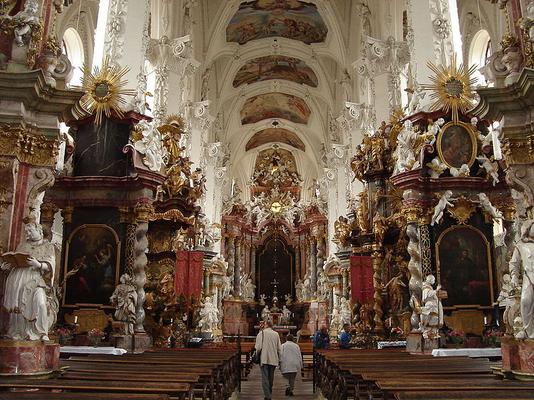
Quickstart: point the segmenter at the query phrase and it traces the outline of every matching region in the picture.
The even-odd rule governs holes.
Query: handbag
[[[255,352],[253,356],[253,363],[256,364],[260,364],[261,362],[261,354],[262,350],[261,349],[259,350],[255,350]],[[261,347],[263,350],[263,343],[264,335],[262,330],[262,343]]]

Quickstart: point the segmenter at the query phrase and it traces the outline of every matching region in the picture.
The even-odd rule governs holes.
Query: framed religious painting
[[[457,225],[449,228],[442,232],[435,244],[437,271],[437,281],[448,294],[448,298],[442,301],[445,308],[466,307],[492,307],[494,295],[493,290],[493,277],[490,244],[482,232],[471,226]]]
[[[444,125],[439,132],[437,138],[437,149],[440,159],[450,168],[461,168],[464,163],[471,167],[475,160],[477,152],[477,142],[475,133],[472,126],[468,124],[459,121],[455,122],[451,121]]]
[[[120,248],[121,244],[117,234],[110,226],[99,224],[86,224],[78,227],[71,234],[66,244],[64,270],[64,283],[63,306],[96,305],[106,307],[111,307],[110,298],[119,280],[120,259]]]

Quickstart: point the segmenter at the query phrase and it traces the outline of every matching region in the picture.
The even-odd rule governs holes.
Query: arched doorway
[[[295,255],[293,247],[286,242],[284,238],[278,235],[272,235],[264,241],[257,254],[256,267],[256,276],[257,296],[265,294],[269,300],[272,300],[276,286],[279,302],[282,302],[286,294],[291,294],[294,298],[295,260]]]

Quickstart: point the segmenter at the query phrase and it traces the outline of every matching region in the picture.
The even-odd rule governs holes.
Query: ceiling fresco
[[[325,42],[328,30],[315,5],[295,0],[257,0],[242,3],[236,13],[232,18],[226,30],[226,38],[228,42],[236,42],[243,45],[249,41],[270,37],[282,37],[301,41],[307,44]]]
[[[274,79],[282,79],[292,81],[301,84],[305,84],[314,87],[318,87],[318,78],[311,68],[303,61],[296,58],[276,55],[271,55],[251,60],[241,67],[237,73],[233,83],[233,87],[238,87],[244,84],[249,84]]]
[[[305,151],[305,145],[299,137],[294,133],[288,130],[281,128],[269,128],[260,131],[253,135],[246,145],[246,151],[248,151],[255,148],[268,143],[277,142],[284,143],[295,148],[300,150]]]
[[[292,95],[281,93],[265,93],[249,98],[244,104],[240,114],[242,124],[249,124],[258,122],[265,119],[274,118],[279,118],[288,120],[296,123],[307,124],[311,111],[306,103],[300,98]]]

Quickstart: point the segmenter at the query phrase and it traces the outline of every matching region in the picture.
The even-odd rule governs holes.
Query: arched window
[[[488,58],[492,55],[491,44],[491,39],[489,34],[486,30],[482,29],[477,32],[474,36],[470,46],[469,55],[469,65],[477,65],[477,70],[474,74],[474,77],[477,78],[477,85],[486,85],[487,83],[484,77],[478,70],[480,68],[486,65]]]
[[[73,74],[69,82],[66,82],[71,86],[81,86],[81,80],[83,76],[83,72],[82,70],[85,58],[84,57],[83,43],[79,34],[74,28],[68,28],[63,35],[63,45],[62,52],[67,56],[71,63],[73,68]]]

